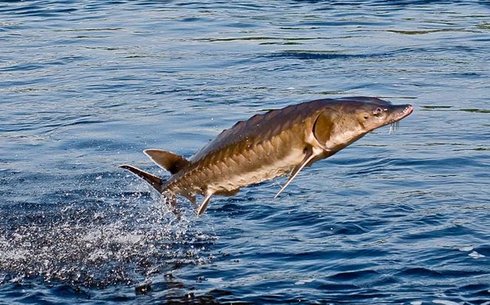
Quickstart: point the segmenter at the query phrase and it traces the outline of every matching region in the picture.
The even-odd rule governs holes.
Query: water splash
[[[0,282],[12,281],[17,282],[29,278],[40,278],[46,281],[60,281],[76,286],[99,287],[121,283],[130,284],[144,281],[155,275],[169,272],[184,265],[205,263],[209,259],[203,252],[214,238],[193,229],[192,222],[195,217],[183,213],[178,221],[159,199],[152,198],[145,193],[128,193],[116,198],[107,197],[104,193],[80,202],[49,207],[34,204],[28,209],[23,208],[9,214],[5,209],[0,210],[0,218],[6,220],[0,227]]]
[[[396,122],[395,122],[391,124],[390,125],[389,133],[390,135],[395,133],[399,128],[399,121],[398,121]]]

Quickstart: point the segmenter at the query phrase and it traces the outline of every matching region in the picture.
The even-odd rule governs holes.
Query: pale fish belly
[[[234,173],[233,175],[225,176],[217,182],[208,185],[208,189],[212,192],[225,191],[232,191],[251,184],[254,184],[278,177],[290,173],[294,167],[303,160],[305,154],[302,149],[292,149],[289,153],[281,159],[277,159],[271,162],[265,163],[255,170],[251,171]]]

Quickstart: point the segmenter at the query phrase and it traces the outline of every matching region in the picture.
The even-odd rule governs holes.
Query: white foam
[[[460,251],[464,252],[468,252],[473,250],[473,247],[471,246],[462,246],[464,247],[460,247],[459,250]]]
[[[477,259],[485,257],[485,255],[481,254],[476,251],[473,251],[467,255],[471,257],[473,257],[471,258]]]

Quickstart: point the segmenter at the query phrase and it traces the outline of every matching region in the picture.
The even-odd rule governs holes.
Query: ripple
[[[279,52],[268,56],[272,57],[283,58],[291,58],[303,60],[344,60],[357,59],[379,57],[386,57],[390,55],[386,54],[381,54],[383,53],[375,54],[353,54],[343,53],[335,51],[325,51],[303,50],[289,50],[287,51]]]
[[[12,1],[0,3],[0,79],[0,299],[7,303],[93,303],[254,304],[268,303],[343,304],[429,304],[453,302],[460,304],[484,304],[490,299],[488,189],[488,53],[488,4],[481,1],[292,1],[281,3],[238,2],[144,1],[71,2]],[[116,165],[130,161],[153,171],[156,167],[140,157],[142,148],[159,147],[190,155],[223,129],[257,112],[324,97],[363,95],[389,97],[397,104],[409,99],[416,109],[394,137],[385,136],[387,129],[371,133],[332,157],[305,170],[278,200],[272,199],[284,180],[269,182],[243,189],[235,198],[217,197],[203,217],[196,218],[189,209],[179,222],[166,208],[162,199],[143,182],[118,170]]]

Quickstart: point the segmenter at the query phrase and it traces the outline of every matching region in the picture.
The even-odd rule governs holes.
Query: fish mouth
[[[393,124],[398,122],[412,113],[414,109],[412,105],[408,104],[406,105],[404,105],[396,106],[396,109],[394,109],[392,117],[390,121],[389,120],[389,124]]]
[[[389,133],[391,134],[395,132],[399,127],[399,121],[406,117],[412,113],[414,109],[412,105],[408,104],[404,105],[396,106],[396,109],[393,114],[391,120],[387,123],[390,125],[390,129]]]

